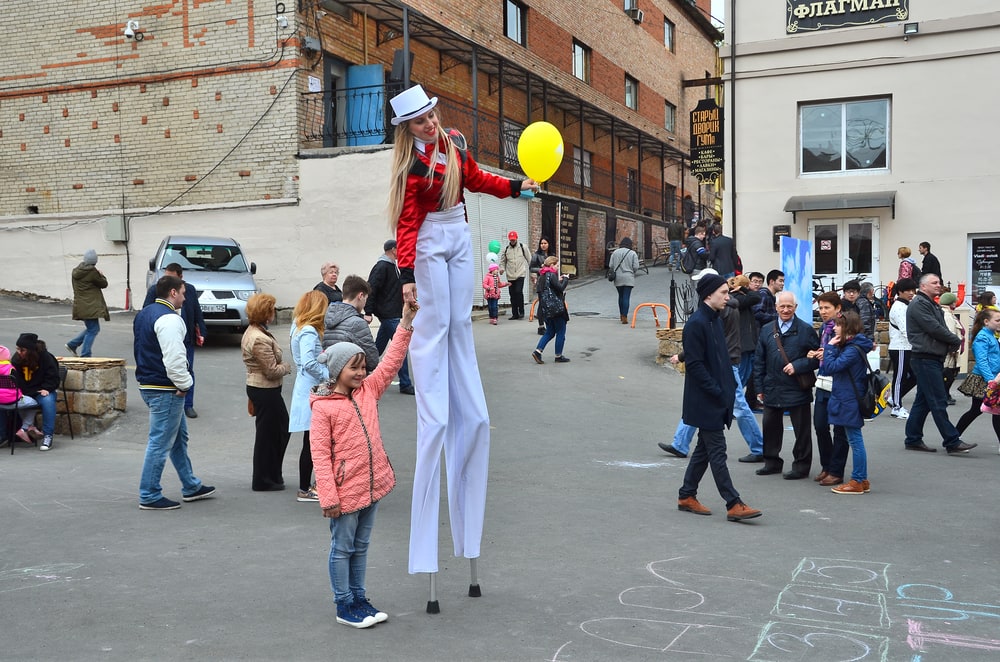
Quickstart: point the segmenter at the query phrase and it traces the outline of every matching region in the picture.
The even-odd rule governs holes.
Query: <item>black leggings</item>
[[[311,481],[313,469],[313,463],[311,454],[310,439],[310,430],[303,431],[303,445],[299,459],[299,489],[302,491],[308,491],[311,486]]]
[[[957,423],[956,428],[960,434],[964,432],[974,420],[982,414],[981,407],[983,400],[980,398],[973,397],[971,406],[969,410],[963,414]],[[993,428],[999,442],[1000,440],[1000,416],[995,415],[991,415]]]

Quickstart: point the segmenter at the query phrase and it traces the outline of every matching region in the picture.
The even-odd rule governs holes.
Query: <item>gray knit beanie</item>
[[[344,367],[348,364],[355,355],[360,354],[364,354],[364,350],[354,343],[348,342],[339,342],[324,350],[317,358],[318,361],[327,365],[331,381],[336,381]]]
[[[96,265],[98,261],[98,257],[96,251],[93,249],[89,249],[84,252],[83,258],[83,263],[90,265]]]

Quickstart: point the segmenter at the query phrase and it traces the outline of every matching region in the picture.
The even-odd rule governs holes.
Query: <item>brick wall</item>
[[[207,176],[178,204],[213,204],[295,196],[296,109],[299,81],[293,78],[298,55],[292,33],[296,17],[288,15],[290,30],[278,27],[272,3],[264,6],[251,0],[214,0],[156,5],[128,0],[111,3],[73,3],[39,0],[31,4],[36,29],[9,31],[0,45],[5,70],[0,81],[0,172],[5,184],[0,204],[0,215],[44,214],[116,209],[125,208],[159,208]],[[137,19],[142,40],[124,38],[125,21]]]

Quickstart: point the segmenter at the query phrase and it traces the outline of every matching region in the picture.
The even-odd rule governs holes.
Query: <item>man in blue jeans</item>
[[[758,517],[763,513],[746,505],[732,484],[726,461],[726,441],[724,431],[732,422],[737,380],[729,358],[726,340],[719,314],[729,299],[729,287],[725,280],[717,274],[709,274],[699,279],[696,290],[701,303],[684,327],[683,340],[686,368],[682,414],[685,423],[699,430],[698,443],[689,461],[682,486],[678,493],[678,509],[700,515],[712,515],[711,511],[696,499],[699,483],[710,465],[719,494],[725,501],[728,521],[740,521]]]
[[[133,321],[135,372],[141,395],[150,412],[150,430],[140,483],[139,506],[141,510],[172,510],[180,508],[180,504],[163,496],[160,480],[168,455],[182,483],[182,498],[186,503],[214,496],[215,488],[203,484],[194,474],[187,451],[188,435],[184,410],[186,392],[194,383],[188,368],[184,340],[187,327],[178,312],[183,307],[185,286],[182,280],[174,276],[163,276],[156,284],[157,299],[138,313]]]
[[[402,286],[396,261],[397,248],[395,239],[385,240],[383,247],[384,253],[378,260],[371,270],[368,281],[371,291],[364,308],[364,319],[370,324],[374,315],[379,318],[380,326],[375,339],[375,345],[380,355],[384,352],[400,322],[402,311]],[[415,394],[408,370],[408,362],[405,357],[398,374],[400,393],[411,395]]]
[[[917,294],[911,299],[906,311],[906,334],[911,345],[910,368],[917,381],[917,393],[906,423],[904,446],[907,450],[936,452],[935,448],[928,447],[923,441],[923,428],[927,415],[931,414],[943,440],[943,445],[949,454],[966,453],[978,445],[964,442],[960,438],[960,433],[950,421],[947,412],[947,396],[943,378],[945,357],[948,352],[956,350],[960,345],[961,339],[947,329],[942,309],[933,299],[942,293],[941,279],[937,274],[927,273],[920,277]]]

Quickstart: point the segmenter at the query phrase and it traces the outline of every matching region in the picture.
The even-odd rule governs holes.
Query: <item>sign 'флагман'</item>
[[[714,99],[701,99],[695,109],[690,113],[691,173],[701,181],[715,180],[722,175],[724,160],[723,131],[723,112]]]
[[[786,12],[787,16],[786,33],[790,33],[867,25],[879,23],[905,21],[908,17],[908,0],[786,0]]]

